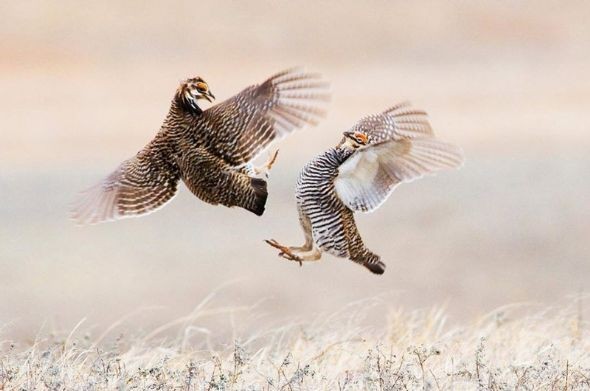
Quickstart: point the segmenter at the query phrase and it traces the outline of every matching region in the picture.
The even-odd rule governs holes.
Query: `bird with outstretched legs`
[[[459,167],[463,161],[463,155],[460,149],[435,138],[424,111],[412,109],[406,102],[394,106],[384,112],[363,118],[351,129],[345,132],[340,142],[306,164],[299,176],[296,187],[296,199],[300,223],[306,240],[302,246],[285,246],[273,239],[265,240],[269,245],[279,250],[279,256],[300,263],[319,260],[323,252],[349,259],[365,267],[375,274],[383,274],[386,266],[379,256],[366,247],[357,228],[354,218],[354,212],[372,212],[382,205],[398,185],[441,170]]]

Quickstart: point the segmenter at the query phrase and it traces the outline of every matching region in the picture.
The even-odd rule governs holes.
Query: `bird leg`
[[[306,251],[298,252],[297,256],[303,261],[316,261],[320,260],[321,256],[321,251],[317,248],[313,248],[310,250]]]
[[[278,255],[286,259],[294,261],[299,262],[300,266],[302,266],[302,260],[299,256],[295,255],[289,247],[279,244],[276,240],[272,239],[268,240],[264,241],[271,246],[280,250],[280,252]]]
[[[305,241],[302,246],[290,246],[289,249],[299,253],[304,252],[308,252],[312,250],[314,246],[311,222],[308,216],[302,211],[300,206],[298,206],[299,215],[299,219],[302,229],[304,233]]]
[[[316,248],[307,249],[298,254],[293,253],[298,251],[298,249],[303,247],[289,247],[279,244],[276,240],[272,239],[264,241],[270,245],[280,250],[279,256],[280,256],[288,260],[297,261],[302,267],[302,262],[307,261],[318,261],[321,257],[321,251]]]
[[[254,174],[259,176],[261,175],[267,178],[268,178],[270,170],[276,161],[278,154],[278,149],[274,151],[276,152],[270,154],[268,159],[266,163],[263,165],[259,167],[253,167],[252,171],[253,169]]]
[[[314,246],[313,245],[313,240],[311,232],[311,230],[307,230],[304,232],[305,236],[305,243],[301,246],[289,246],[288,248],[292,251],[300,253],[303,252],[308,252],[312,250]]]

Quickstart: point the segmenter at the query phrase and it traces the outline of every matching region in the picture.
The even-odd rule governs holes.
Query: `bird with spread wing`
[[[381,274],[385,272],[385,265],[377,254],[373,253],[364,245],[355,223],[354,212],[372,212],[384,203],[398,185],[444,169],[457,168],[463,163],[463,156],[460,149],[435,138],[424,111],[413,109],[406,102],[394,106],[384,112],[363,118],[345,134],[339,144],[316,157],[305,166],[299,176],[296,187],[296,198],[300,223],[304,232],[305,242],[302,246],[293,247],[285,246],[273,239],[265,241],[270,245],[280,250],[279,256],[298,262],[320,260],[323,251],[339,257],[344,257],[364,266],[374,273]]]
[[[189,79],[181,83],[175,94],[168,114],[160,130],[152,140],[133,157],[120,164],[118,168],[101,182],[83,193],[73,208],[72,217],[79,223],[95,223],[142,215],[155,211],[170,201],[176,194],[181,179],[192,193],[200,199],[213,205],[220,204],[230,207],[237,206],[259,215],[263,214],[267,197],[267,174],[276,158],[276,151],[262,167],[254,167],[251,162],[275,141],[306,125],[315,125],[325,114],[324,103],[329,99],[328,86],[317,74],[307,73],[297,68],[278,73],[260,84],[251,86],[225,101],[202,111],[198,100],[212,101],[215,97],[204,80],[199,77]]]

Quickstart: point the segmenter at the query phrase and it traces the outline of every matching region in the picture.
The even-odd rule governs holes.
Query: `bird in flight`
[[[329,99],[328,86],[318,75],[295,68],[278,73],[260,84],[250,86],[234,96],[205,110],[199,106],[200,99],[212,102],[215,98],[207,83],[200,77],[191,78],[182,82],[176,91],[169,112],[156,136],[133,157],[120,164],[118,168],[101,182],[83,193],[74,206],[71,217],[81,224],[90,224],[147,214],[165,205],[175,196],[181,179],[192,193],[200,199],[213,205],[220,204],[230,207],[237,206],[259,215],[263,214],[267,197],[267,184],[265,179],[276,158],[276,151],[263,166],[254,167],[252,161],[269,147],[271,143],[306,125],[315,125],[325,114],[324,103]]]
[[[414,109],[407,103],[400,103],[381,113],[364,117],[344,135],[338,145],[329,149],[306,164],[299,176],[296,187],[296,198],[300,223],[304,232],[305,242],[302,246],[292,247],[285,246],[273,239],[265,241],[270,245],[280,250],[279,255],[289,260],[300,262],[320,260],[322,252],[349,259],[368,268],[372,273],[383,274],[386,266],[379,257],[364,245],[354,220],[354,212],[372,212],[382,205],[398,185],[444,169],[457,168],[463,163],[463,156],[460,149],[435,138],[424,111]]]

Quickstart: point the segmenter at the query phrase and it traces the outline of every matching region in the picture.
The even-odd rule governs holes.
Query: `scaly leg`
[[[311,250],[297,253],[297,256],[303,261],[316,261],[320,260],[322,252],[317,248],[312,248]]]
[[[302,262],[303,260],[298,256],[294,254],[292,250],[288,247],[280,244],[275,240],[273,239],[269,239],[271,240],[265,240],[265,242],[271,246],[280,250],[279,256],[280,256],[286,259],[294,261],[299,262],[300,266],[302,266]]]
[[[299,219],[303,232],[304,232],[305,242],[302,246],[290,246],[289,249],[293,251],[302,252],[307,252],[313,249],[313,237],[312,233],[311,222],[308,216],[302,211],[300,206],[298,204]]]
[[[302,261],[318,261],[321,257],[321,251],[313,245],[313,237],[310,219],[303,211],[299,205],[298,207],[300,224],[304,232],[305,242],[302,246],[286,246],[279,244],[275,239],[265,240],[269,245],[280,250],[279,256],[280,256],[286,259],[298,262],[302,266]]]
[[[301,252],[296,254],[292,248],[279,244],[276,240],[272,239],[264,241],[269,244],[269,245],[280,250],[279,256],[289,260],[298,262],[301,266],[304,261],[318,261],[321,257],[321,251],[316,248],[311,249],[313,250]]]

